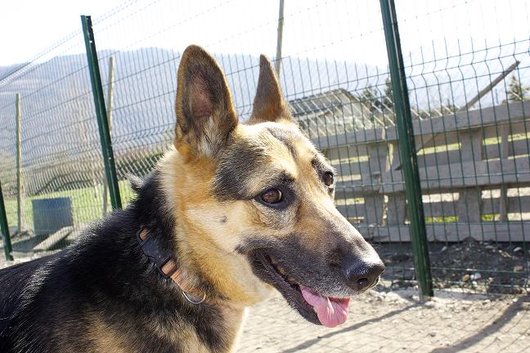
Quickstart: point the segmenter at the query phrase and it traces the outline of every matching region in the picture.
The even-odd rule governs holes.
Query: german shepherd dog
[[[90,228],[77,243],[56,254],[7,268],[0,272],[0,353],[73,352],[233,352],[247,307],[264,300],[275,288],[294,309],[309,322],[333,327],[346,321],[350,297],[375,285],[384,267],[376,252],[334,206],[335,171],[300,131],[291,115],[270,62],[262,55],[257,91],[251,116],[246,124],[239,123],[224,74],[212,56],[198,46],[189,46],[181,57],[176,98],[176,135],[173,149],[164,156],[150,176],[140,184],[136,184],[137,198],[124,210],[118,210]]]

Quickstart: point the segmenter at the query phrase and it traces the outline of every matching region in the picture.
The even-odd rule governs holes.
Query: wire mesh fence
[[[527,26],[530,9],[525,1],[471,1],[456,0],[440,2],[396,1],[415,135],[433,274],[436,285],[491,291],[519,292],[529,290],[530,239],[529,92],[529,34]],[[415,285],[407,212],[392,92],[380,10],[377,1],[285,1],[280,81],[298,124],[333,163],[340,175],[336,189],[336,202],[340,211],[369,239],[376,244],[385,261],[390,285]],[[145,177],[172,143],[174,123],[173,104],[180,53],[190,42],[202,45],[217,57],[227,76],[241,120],[249,116],[258,74],[258,55],[263,52],[274,59],[278,35],[278,5],[267,2],[235,0],[182,3],[168,0],[132,0],[94,20],[95,34],[111,125],[111,134],[123,204],[134,198],[126,179],[128,174]],[[72,33],[28,63],[5,68],[0,73],[0,175],[16,252],[58,249],[75,240],[84,226],[110,212],[82,33]],[[17,171],[17,143],[15,94],[21,96],[21,168]],[[22,194],[21,222],[18,226],[17,193]],[[17,172],[22,179],[22,189],[17,188]]]
[[[405,61],[413,112],[418,120],[415,126],[423,197],[428,224],[427,229],[429,239],[442,243],[455,241],[464,243],[441,247],[431,246],[431,258],[434,277],[469,288],[481,287],[489,291],[518,291],[528,287],[528,245],[530,213],[527,201],[529,194],[529,151],[528,118],[530,102],[526,91],[530,74],[528,31],[521,24],[526,22],[530,13],[527,3],[519,1],[503,3],[495,1],[453,1],[429,9],[423,2],[415,2],[415,11],[400,11],[400,27],[403,40],[403,51],[408,53]],[[400,188],[391,187],[392,193],[401,192]],[[396,4],[402,7],[405,2],[401,1]]]

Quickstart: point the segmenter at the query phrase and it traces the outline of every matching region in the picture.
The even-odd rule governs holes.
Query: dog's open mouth
[[[272,285],[281,293],[291,306],[295,308],[302,316],[312,323],[319,324],[329,327],[334,327],[343,323],[347,320],[350,298],[341,298],[322,295],[311,289],[299,283],[290,276],[284,268],[276,262],[274,258],[261,252],[255,254],[253,262],[258,276],[268,283]]]

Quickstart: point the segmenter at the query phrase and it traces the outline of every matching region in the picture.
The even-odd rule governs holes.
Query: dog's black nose
[[[376,284],[382,272],[384,271],[385,267],[380,259],[368,261],[364,261],[357,258],[352,260],[343,262],[342,271],[350,287],[357,290],[361,290],[372,286]]]

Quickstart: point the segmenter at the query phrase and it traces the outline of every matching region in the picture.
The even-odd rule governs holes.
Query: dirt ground
[[[447,243],[428,243],[433,280],[435,288],[441,289],[446,288],[470,290],[482,293],[505,294],[529,294],[530,288],[530,246],[524,243],[492,242],[481,242],[468,238],[461,242]],[[412,249],[409,243],[394,243],[374,245],[387,267],[384,276],[391,280],[393,288],[404,288],[416,285]]]
[[[240,353],[260,352],[265,353],[287,353],[302,352],[325,353],[346,352],[350,353],[389,352],[447,353],[458,352],[503,352],[516,353],[530,352],[530,297],[521,295],[499,297],[460,293],[446,290],[436,291],[436,296],[431,301],[419,302],[414,289],[386,292],[370,292],[358,297],[351,303],[349,320],[342,326],[332,329],[316,326],[307,322],[285,304],[281,298],[274,298],[253,308],[246,322],[238,351]]]

